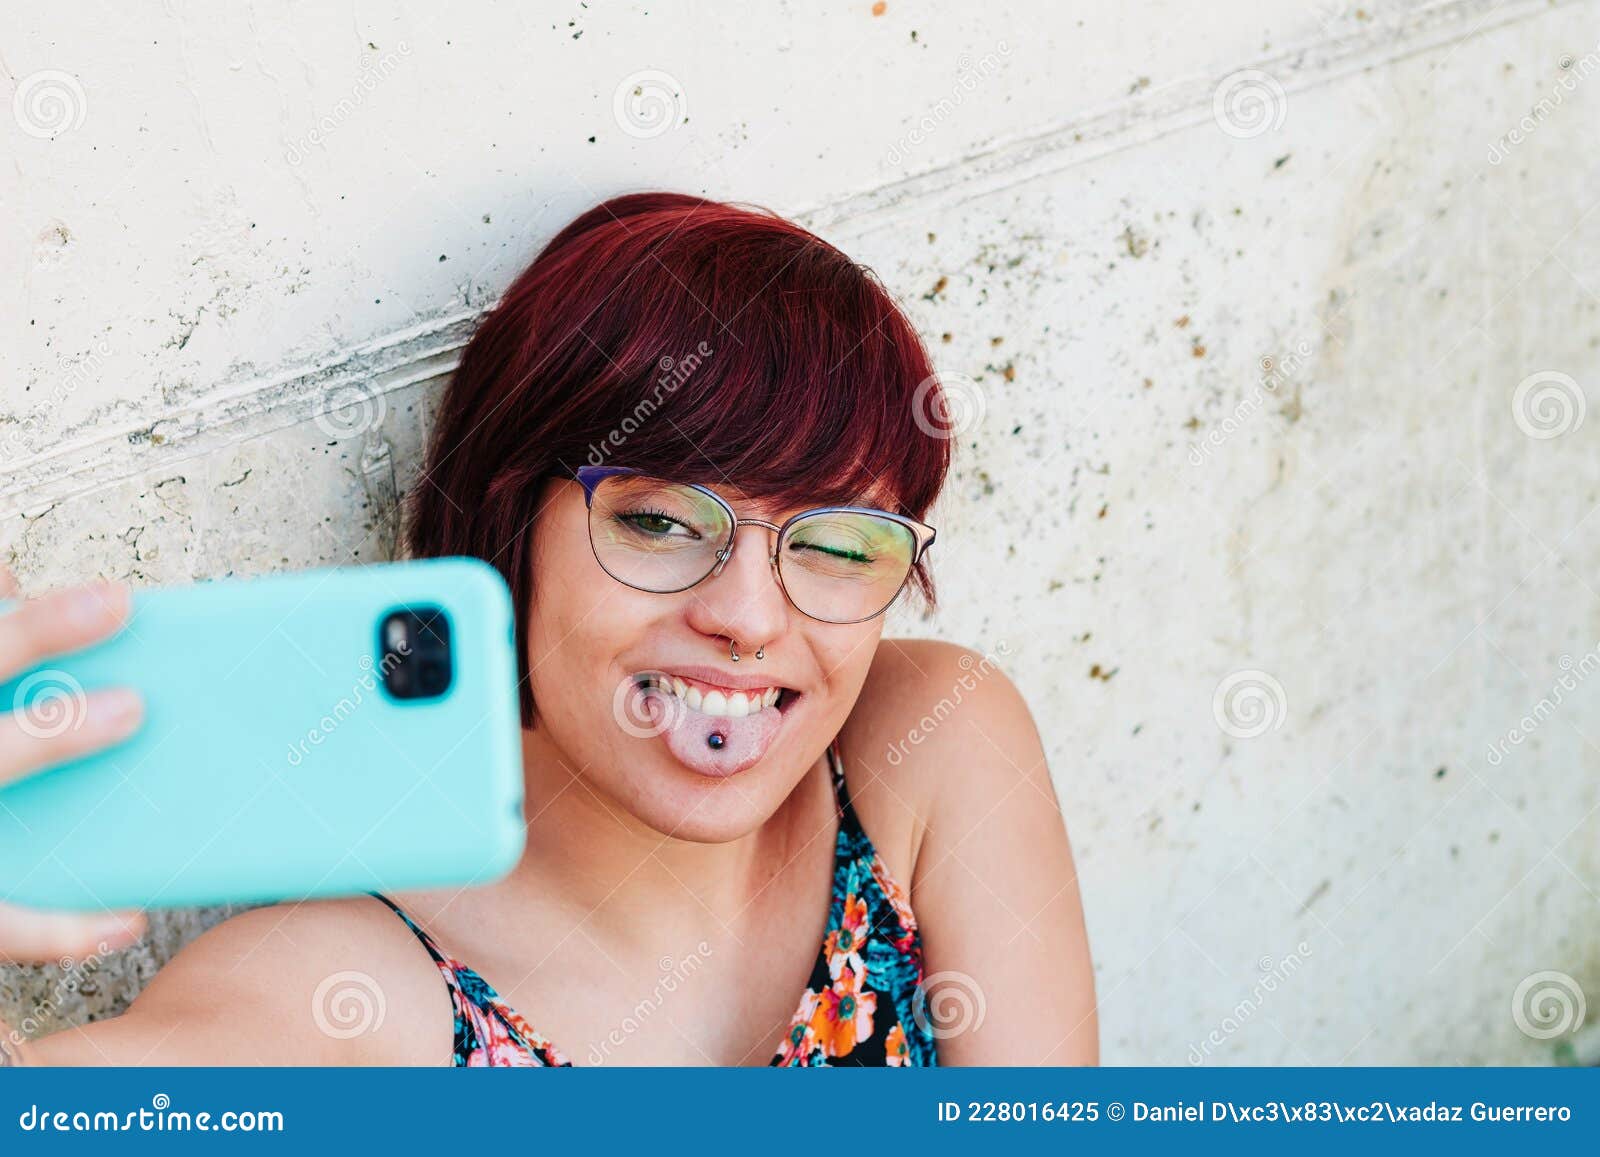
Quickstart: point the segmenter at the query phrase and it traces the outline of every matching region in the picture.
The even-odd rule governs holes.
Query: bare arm
[[[1073,856],[1037,729],[1021,693],[990,659],[951,645],[917,651],[918,676],[903,684],[918,689],[906,697],[902,718],[920,719],[943,697],[959,702],[913,750],[924,825],[912,875],[912,900],[924,938],[926,1010],[938,1038],[941,1065],[1098,1064],[1098,1030],[1093,973]]]
[[[203,934],[163,968],[122,1016],[49,1035],[21,1047],[21,1062],[33,1065],[345,1065],[440,1063],[449,1057],[452,1026],[448,999],[436,970],[392,914],[372,900],[350,899],[259,908],[235,917]]]

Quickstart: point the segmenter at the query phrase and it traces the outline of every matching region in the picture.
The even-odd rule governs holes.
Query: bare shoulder
[[[453,1021],[449,999],[435,964],[402,921],[380,901],[366,896],[273,905],[238,914],[213,927],[184,948],[161,970],[127,1012],[101,1034],[119,1064],[438,1064],[448,1060]],[[149,1044],[148,1055],[119,1055]]]
[[[940,1025],[939,1064],[1093,1064],[1099,1055],[1093,971],[1073,854],[1037,727],[1022,693],[1001,666],[1007,653],[987,654],[936,640],[882,641],[842,746],[857,772],[850,786],[863,823],[889,861],[890,870],[908,887],[922,936],[927,974],[964,992],[947,1006],[967,1006],[974,992],[985,1010],[981,1035],[969,1024]],[[886,847],[873,825],[892,834]]]
[[[992,804],[999,794],[1024,785],[1055,801],[1038,731],[1024,696],[1003,668],[1010,651],[1002,645],[986,653],[939,639],[882,639],[855,708],[840,738],[852,797],[862,821],[899,879],[910,880],[928,829],[938,811],[966,812]]]

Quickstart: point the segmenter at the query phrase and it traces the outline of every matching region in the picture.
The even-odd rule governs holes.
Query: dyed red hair
[[[870,504],[925,520],[950,468],[951,443],[929,353],[909,322],[873,273],[815,235],[769,211],[664,191],[614,197],[577,217],[549,242],[477,328],[441,401],[421,478],[408,497],[407,549],[411,556],[468,555],[488,560],[506,576],[517,606],[523,724],[532,727],[534,706],[527,678],[525,609],[534,597],[529,535],[543,478],[587,463],[631,466],[660,476],[734,489],[784,508],[833,504]],[[936,602],[932,577],[921,563],[912,579],[930,608]]]

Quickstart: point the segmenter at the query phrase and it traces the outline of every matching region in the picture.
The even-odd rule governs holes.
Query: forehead
[[[839,496],[837,488],[820,485],[810,494],[801,486],[798,494],[753,496],[752,491],[726,476],[707,477],[704,471],[644,470],[626,469],[621,472],[622,479],[633,478],[639,483],[693,484],[710,491],[725,501],[741,517],[755,517],[779,522],[796,513],[821,507],[855,506],[894,511],[899,508],[891,484],[879,479],[869,479],[847,495]]]
[[[858,506],[885,509],[892,508],[893,502],[885,486],[872,485],[844,499],[827,500],[819,496],[788,503],[775,499],[754,499],[738,488],[726,483],[710,483],[708,487],[724,498],[740,515],[787,516],[802,510],[828,506]]]

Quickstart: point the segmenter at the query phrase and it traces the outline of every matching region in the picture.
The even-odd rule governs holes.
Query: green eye
[[[666,535],[671,533],[672,528],[684,526],[678,520],[663,512],[652,510],[641,510],[625,513],[619,513],[615,516],[624,525],[651,535]]]

